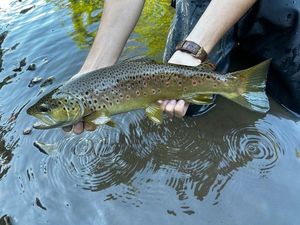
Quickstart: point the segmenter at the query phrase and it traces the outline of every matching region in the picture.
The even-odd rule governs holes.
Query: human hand
[[[162,110],[167,113],[168,116],[172,118],[173,117],[181,118],[182,117],[186,114],[189,104],[183,100],[161,100],[157,102],[161,105]],[[182,65],[193,66],[197,66],[202,62],[198,59],[197,59],[189,54],[184,52],[178,51],[176,51],[172,56],[168,62],[168,63]]]
[[[84,130],[89,131],[93,131],[97,128],[96,127],[95,125],[91,123],[83,122],[81,122],[83,121],[79,122],[73,125],[64,127],[63,128],[64,131],[67,132],[73,131],[76,134],[81,134]]]

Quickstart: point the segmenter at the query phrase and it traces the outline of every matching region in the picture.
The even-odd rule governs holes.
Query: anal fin
[[[189,96],[183,97],[184,100],[190,103],[198,105],[212,104],[214,99],[213,95],[195,95],[193,96]]]

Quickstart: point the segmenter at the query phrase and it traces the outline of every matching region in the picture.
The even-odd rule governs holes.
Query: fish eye
[[[42,112],[48,112],[50,110],[49,105],[45,104],[41,104],[39,107],[39,111]]]

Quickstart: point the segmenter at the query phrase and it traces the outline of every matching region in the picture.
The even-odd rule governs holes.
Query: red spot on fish
[[[195,86],[197,85],[197,81],[193,79],[192,81],[192,85]]]

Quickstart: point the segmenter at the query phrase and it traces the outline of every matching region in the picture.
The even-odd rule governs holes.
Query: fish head
[[[39,119],[39,123],[34,125],[34,128],[41,129],[46,129],[71,125],[77,122],[82,118],[84,111],[83,105],[80,100],[76,98],[72,95],[68,93],[64,93],[57,90],[54,90],[44,96],[40,99],[33,105],[29,109],[28,107],[27,113]]]

